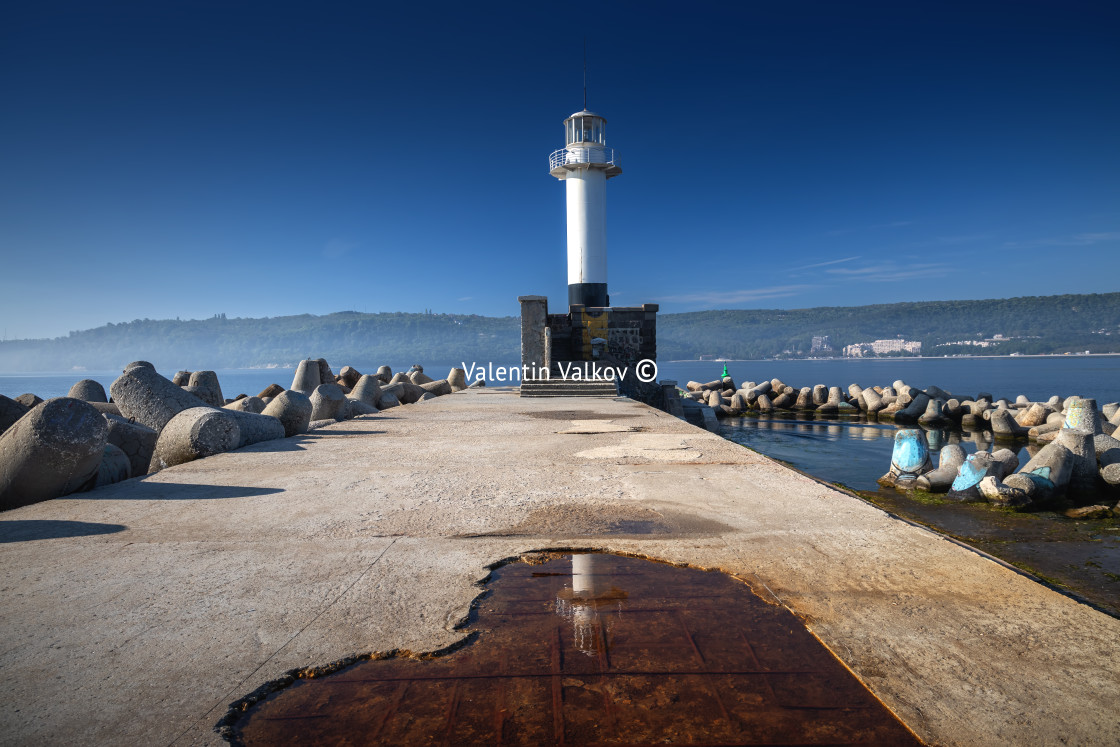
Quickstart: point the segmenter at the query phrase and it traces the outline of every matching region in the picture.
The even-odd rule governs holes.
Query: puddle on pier
[[[420,660],[396,658],[365,661],[326,677],[300,681],[253,706],[234,727],[235,740],[248,745],[309,741],[321,744],[501,744],[505,745],[588,744],[920,744],[907,729],[784,608],[764,602],[743,583],[726,575],[608,554],[540,555],[496,569],[469,627],[481,634],[471,644],[445,656]]]

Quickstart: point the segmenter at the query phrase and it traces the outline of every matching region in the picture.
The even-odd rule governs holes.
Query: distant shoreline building
[[[843,357],[871,357],[893,353],[921,355],[922,343],[918,341],[910,341],[897,338],[895,339],[884,339],[863,343],[856,343],[843,347]]]
[[[833,349],[830,336],[826,335],[822,336],[816,336],[812,337],[810,354],[825,353],[831,353]]]

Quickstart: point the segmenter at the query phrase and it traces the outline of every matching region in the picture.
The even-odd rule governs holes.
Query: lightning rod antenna
[[[583,92],[583,110],[587,112],[587,41],[585,36],[584,41],[584,61]]]

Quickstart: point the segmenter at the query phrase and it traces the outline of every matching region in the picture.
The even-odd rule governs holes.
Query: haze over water
[[[840,359],[802,360],[719,361],[659,361],[658,380],[676,380],[682,389],[689,380],[709,381],[721,376],[724,364],[737,384],[778,378],[796,388],[818,384],[845,388],[852,383],[868,386],[890,386],[897,378],[920,388],[934,385],[967,399],[982,391],[1012,400],[1021,393],[1033,400],[1046,399],[1055,394],[1064,397],[1075,394],[1096,399],[1099,405],[1120,400],[1120,356],[1060,356],[1052,357]],[[120,371],[76,371],[23,374],[0,374],[0,393],[11,398],[30,391],[44,398],[66,395],[73,383],[84,378],[96,379],[108,389]],[[272,383],[290,387],[294,369],[232,369],[218,371],[224,394],[230,398],[240,393],[255,394]],[[434,379],[444,376],[451,367],[474,364],[485,368],[490,361],[420,362]],[[393,371],[407,371],[411,363],[389,364]],[[494,366],[517,367],[516,361],[493,361]],[[160,370],[161,374],[170,377],[176,370]],[[337,372],[345,362],[331,362]]]

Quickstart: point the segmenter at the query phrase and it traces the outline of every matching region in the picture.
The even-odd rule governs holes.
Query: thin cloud
[[[468,296],[466,297],[461,297],[457,299],[457,301],[462,302],[470,301],[473,300],[473,297]]]
[[[1020,242],[1005,242],[1004,246],[1028,248],[1033,247],[1058,246],[1087,246],[1107,242],[1120,241],[1120,232],[1100,232],[1096,233],[1081,233],[1063,237],[1038,239]]]
[[[893,262],[883,262],[883,263],[856,268],[834,268],[824,271],[838,279],[847,279],[853,281],[876,282],[892,282],[913,279],[925,279],[942,277],[950,272],[950,265],[935,263],[900,265]]]
[[[789,268],[789,271],[796,271],[844,263],[856,260],[861,258],[861,255],[857,255],[851,257],[840,259],[817,263]]]
[[[659,302],[712,305],[721,305],[746,303],[766,299],[792,296],[814,287],[813,285],[787,285],[750,289],[745,289],[730,291],[715,291],[660,297]]]

